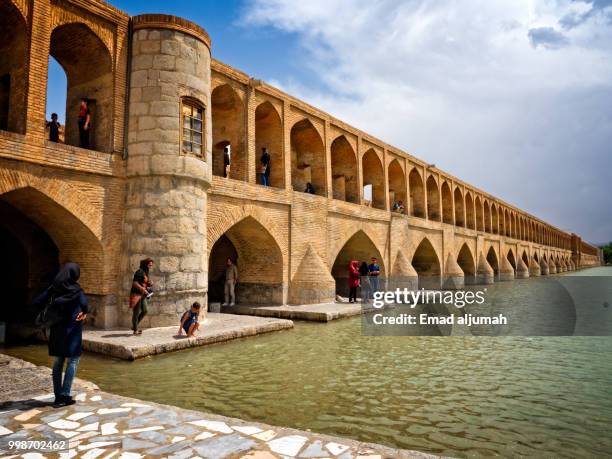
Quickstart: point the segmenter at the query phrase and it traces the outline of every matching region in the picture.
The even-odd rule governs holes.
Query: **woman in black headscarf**
[[[82,326],[89,309],[86,297],[78,282],[80,275],[80,266],[75,263],[67,263],[56,276],[51,286],[40,296],[35,300],[35,304],[45,304],[52,300],[52,307],[57,309],[62,319],[50,328],[48,347],[50,356],[55,357],[52,374],[55,397],[55,406],[67,406],[75,403],[70,394],[73,381],[82,351]],[[62,382],[62,375],[66,359],[68,361]]]

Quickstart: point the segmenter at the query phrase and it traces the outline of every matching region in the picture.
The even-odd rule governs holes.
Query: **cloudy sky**
[[[612,241],[612,0],[569,1],[525,0],[312,0],[301,2],[293,0],[173,1],[154,0],[146,2],[120,0],[111,2],[130,13],[163,12],[180,15],[202,24],[212,36],[214,56],[276,86],[416,156],[566,230],[577,232],[591,242]]]

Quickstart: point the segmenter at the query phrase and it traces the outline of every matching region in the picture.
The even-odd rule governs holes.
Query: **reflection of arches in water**
[[[426,238],[424,238],[416,249],[412,259],[412,264],[419,277],[419,288],[428,288],[439,289],[441,285],[441,265],[440,260],[431,242]]]
[[[498,279],[499,273],[499,264],[497,255],[493,247],[494,246],[491,246],[487,254],[487,261],[493,270],[495,279]]]
[[[282,253],[274,238],[265,227],[252,217],[246,217],[234,225],[215,241],[211,249],[209,257],[209,302],[218,302],[223,301],[223,290],[225,278],[226,258],[231,258],[235,263],[238,269],[238,283],[236,287],[236,302],[252,304],[279,304],[283,303]]]
[[[476,269],[475,261],[471,251],[466,243],[464,243],[461,248],[458,255],[457,260],[458,265],[460,266],[464,273],[464,280],[465,284],[471,284],[475,283]]]
[[[507,258],[510,263],[515,271],[516,273],[517,266],[516,262],[512,249],[509,249],[507,256]]]
[[[360,230],[351,237],[347,241],[337,255],[332,267],[332,275],[336,282],[336,292],[343,296],[348,296],[348,268],[350,261],[357,260],[360,264],[364,261],[370,265],[372,257],[376,257],[381,268],[381,277],[385,276],[385,268],[383,259],[381,254],[369,236],[364,232]]]

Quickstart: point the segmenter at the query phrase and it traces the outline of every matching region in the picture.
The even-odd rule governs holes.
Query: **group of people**
[[[394,201],[394,202],[392,206],[392,211],[400,213],[403,213],[405,208],[404,209],[403,201],[401,200]]]
[[[91,111],[89,105],[89,99],[83,97],[80,102],[79,111],[77,120],[79,133],[79,147],[89,149],[90,145],[91,115]],[[51,113],[51,120],[46,123],[46,126],[49,130],[49,140],[56,143],[60,141],[59,135],[61,126],[59,122],[57,113]]]
[[[270,184],[271,156],[267,147],[262,147],[262,153],[259,162],[259,170],[258,174],[260,178],[260,184],[269,188]],[[230,176],[231,162],[231,149],[230,145],[225,145],[223,153],[223,177],[227,178]]]
[[[373,293],[379,290],[379,277],[381,273],[381,269],[376,257],[372,257],[370,265],[364,261],[360,262],[356,260],[352,260],[349,264],[348,271],[349,303],[357,303],[357,288],[361,287],[362,291],[362,297],[365,299],[369,299]]]

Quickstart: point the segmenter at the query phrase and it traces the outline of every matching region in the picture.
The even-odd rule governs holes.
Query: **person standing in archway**
[[[231,154],[230,147],[231,146],[227,145],[224,147],[223,158],[223,177],[225,178],[229,177],[230,173],[231,163]]]
[[[358,261],[354,260],[350,262],[348,269],[349,273],[348,281],[349,291],[349,303],[357,303],[357,289],[359,286],[359,278],[360,274],[359,269],[359,265]]]
[[[89,102],[87,98],[82,98],[78,117],[78,123],[80,143],[80,147],[88,149],[90,148],[90,135],[91,115],[89,107]]]
[[[238,271],[236,266],[229,257],[226,262],[225,278],[224,291],[224,296],[225,302],[222,306],[235,306],[235,286],[237,282],[238,278]]]
[[[149,275],[150,269],[154,266],[154,262],[150,257],[140,261],[139,269],[134,273],[129,302],[129,307],[132,308],[132,328],[134,335],[138,335],[142,334],[142,329],[138,328],[140,323],[147,313],[148,305],[148,300],[153,294],[151,289],[153,284],[150,280]]]
[[[359,268],[360,281],[362,301],[363,302],[367,301],[370,297],[370,292],[369,271],[367,262],[363,261],[362,262]]]
[[[262,147],[262,154],[260,159],[261,171],[261,181],[262,185],[266,186],[270,186],[270,175],[271,157],[266,147]]]
[[[377,292],[379,289],[379,283],[380,267],[377,261],[377,257],[371,257],[371,264],[368,266],[369,276],[372,292]]]
[[[51,325],[48,344],[49,355],[55,357],[52,372],[52,378],[55,397],[54,406],[58,407],[71,405],[77,402],[70,395],[73,381],[82,352],[82,329],[83,323],[89,311],[89,307],[84,293],[78,282],[80,275],[80,266],[75,263],[67,263],[59,272],[48,289],[35,299],[34,304],[38,306],[50,303],[52,308],[57,312],[58,321]],[[66,359],[67,363],[65,371],[63,375]]]

